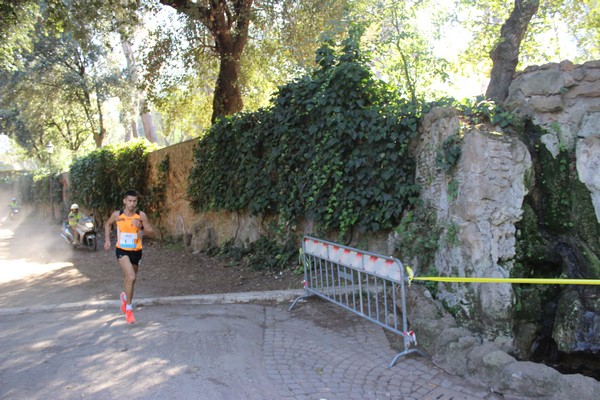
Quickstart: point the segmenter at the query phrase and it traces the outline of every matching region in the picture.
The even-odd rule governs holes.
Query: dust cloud
[[[10,209],[9,204],[12,197],[19,197],[1,190],[0,195],[0,204],[2,204],[0,211],[0,282],[5,283],[13,280],[22,279],[28,276],[44,273],[73,265],[68,260],[71,251],[60,236],[60,224],[50,224],[46,217],[34,215],[30,206],[21,206],[19,215],[14,219],[10,219]]]

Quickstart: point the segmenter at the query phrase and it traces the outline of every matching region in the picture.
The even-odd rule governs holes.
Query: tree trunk
[[[489,85],[486,92],[486,97],[500,104],[504,102],[508,95],[508,90],[517,66],[521,42],[527,30],[530,20],[537,11],[539,7],[539,0],[515,0],[514,8],[509,17],[505,22],[501,29],[500,39],[497,45],[490,53],[493,64]]]
[[[94,135],[94,140],[97,148],[101,148],[102,146],[106,131],[104,124],[102,105],[100,100],[100,96],[99,89],[97,81],[95,85],[96,93],[96,104],[98,112],[98,130],[93,130]]]
[[[243,109],[243,103],[239,82],[241,57],[248,40],[248,31],[253,0],[159,0],[162,4],[170,6],[196,20],[201,22],[211,34],[214,41],[215,48],[220,60],[220,67],[213,100],[213,113],[210,121],[214,122],[218,117],[232,114]]]
[[[240,64],[241,54],[233,55],[225,53],[220,55],[220,67],[215,89],[215,94],[213,100],[213,113],[211,118],[211,122],[215,122],[218,117],[233,114],[243,109],[243,101],[241,95],[241,91],[239,86]]]
[[[155,143],[157,142],[157,136],[151,113],[148,106],[148,102],[144,91],[136,91],[132,96],[131,104],[134,111],[130,113],[132,134],[134,138],[137,137],[137,125],[136,121],[138,113],[140,115],[145,136],[148,141]],[[127,61],[127,67],[130,73],[130,80],[133,87],[137,87],[139,82],[137,64],[135,60],[134,52],[128,39],[122,37],[121,40],[122,47]],[[131,135],[127,134],[125,140],[128,141]]]
[[[137,130],[137,123],[135,120],[135,118],[131,118],[129,129],[126,129],[125,142],[129,142],[132,138],[136,138],[138,137]]]
[[[129,142],[133,138],[138,138],[137,129],[137,115],[139,111],[138,98],[138,94],[136,90],[131,90],[128,94],[127,102],[129,102],[129,106],[124,113],[124,122],[129,125],[129,129],[126,129],[126,134],[124,140],[125,142]],[[132,87],[135,87],[138,77],[134,56],[130,41],[122,35],[121,37],[121,43],[127,64],[127,69],[129,73],[129,80]]]
[[[106,133],[103,122],[102,106],[100,101],[99,86],[94,73],[94,75],[89,75],[91,77],[93,88],[88,87],[86,84],[81,84],[80,91],[77,95],[79,101],[82,106],[93,137],[93,139],[97,148],[101,148]],[[85,66],[82,61],[79,65],[79,70],[78,74],[82,81],[85,81],[85,77],[88,76],[85,70]],[[94,110],[94,103],[92,94],[90,90],[95,91],[95,104],[96,110]],[[95,115],[98,117],[98,124],[96,124]]]
[[[144,95],[144,97],[140,103],[140,115],[145,136],[147,140],[153,143],[157,143],[157,136],[155,126],[153,122],[152,115],[148,107],[147,102]]]

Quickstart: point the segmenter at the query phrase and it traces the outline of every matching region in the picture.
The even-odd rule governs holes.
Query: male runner
[[[127,323],[132,324],[135,320],[132,309],[132,301],[137,273],[142,256],[142,236],[146,234],[152,234],[154,231],[145,213],[137,209],[138,198],[139,196],[135,190],[130,190],[126,192],[123,200],[124,208],[118,211],[113,212],[109,219],[105,222],[105,236],[104,249],[108,251],[111,247],[110,236],[112,224],[116,223],[117,227],[116,250],[116,256],[124,276],[124,292],[121,293],[121,311],[125,314]]]

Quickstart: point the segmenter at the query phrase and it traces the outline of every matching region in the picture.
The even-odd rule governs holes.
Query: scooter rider
[[[10,217],[12,220],[17,213],[18,213],[19,207],[16,197],[12,197],[11,200],[11,201],[8,206],[10,209]]]
[[[75,244],[79,242],[79,234],[76,228],[80,221],[83,217],[83,214],[79,212],[79,206],[76,204],[72,204],[70,208],[70,212],[68,216],[68,222],[71,233],[73,237],[73,243]]]

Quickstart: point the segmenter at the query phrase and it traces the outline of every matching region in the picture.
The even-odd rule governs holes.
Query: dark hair
[[[129,196],[134,197],[139,197],[139,195],[137,191],[132,189],[125,192],[124,197],[125,198]]]

